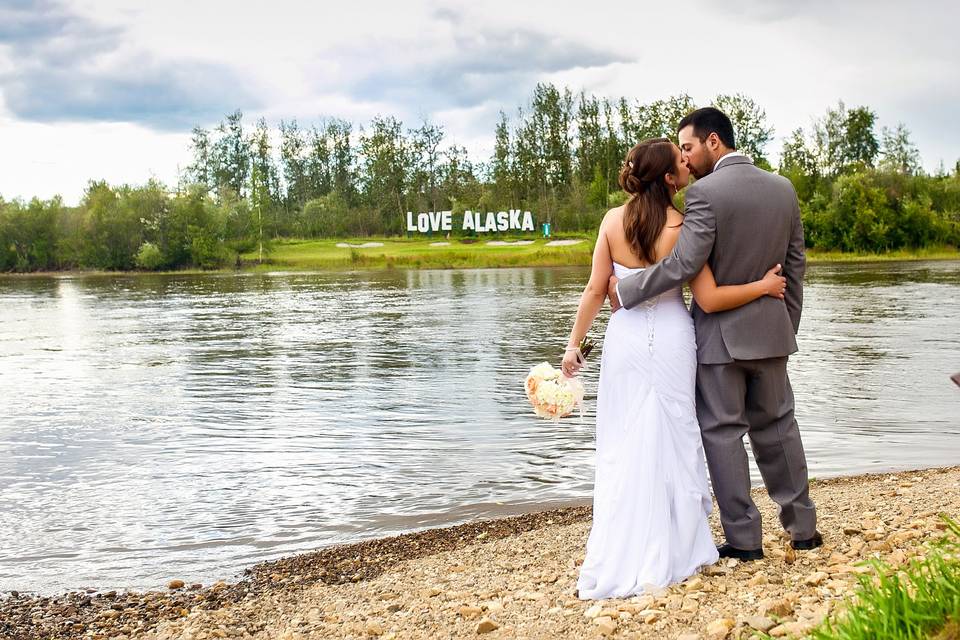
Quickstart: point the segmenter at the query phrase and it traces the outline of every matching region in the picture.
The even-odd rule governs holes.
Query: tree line
[[[594,232],[605,210],[624,201],[616,179],[628,148],[649,137],[675,137],[675,124],[698,105],[686,94],[646,103],[579,94],[548,84],[538,84],[528,102],[510,114],[501,112],[495,126],[493,153],[481,162],[472,160],[464,147],[450,141],[442,126],[425,120],[411,129],[392,116],[376,117],[362,127],[340,119],[324,119],[305,127],[295,120],[283,121],[274,129],[261,119],[248,128],[240,111],[228,115],[213,129],[194,128],[191,141],[192,160],[173,189],[154,181],[138,186],[114,186],[92,181],[78,206],[68,208],[60,199],[0,202],[0,271],[27,271],[77,268],[136,269],[212,268],[238,262],[238,255],[274,239],[403,235],[406,211],[496,211],[523,208],[561,232]],[[797,129],[785,140],[778,167],[772,167],[765,153],[774,136],[763,109],[748,96],[718,95],[710,102],[732,116],[739,148],[759,165],[787,176],[797,188],[809,247],[867,252],[960,244],[960,165],[927,175],[906,126],[878,129],[876,112],[865,106],[847,108],[841,101],[805,129]]]

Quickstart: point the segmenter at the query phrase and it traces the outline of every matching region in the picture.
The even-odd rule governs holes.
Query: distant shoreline
[[[310,240],[285,240],[276,242],[260,264],[256,251],[241,254],[241,266],[209,270],[191,269],[164,271],[111,271],[70,269],[50,271],[0,273],[0,277],[4,276],[111,275],[115,276],[184,275],[314,271],[335,272],[391,270],[468,269],[590,266],[595,238],[582,236],[563,236],[549,239],[528,237],[477,239],[466,244],[461,237],[446,240],[441,237],[425,239],[385,238],[361,238]],[[938,261],[960,260],[960,250],[950,247],[941,246],[909,251],[900,250],[881,254],[807,250],[808,264]],[[577,243],[558,246],[548,246],[547,242],[556,241]],[[383,246],[345,246],[341,245],[363,245],[369,243]]]

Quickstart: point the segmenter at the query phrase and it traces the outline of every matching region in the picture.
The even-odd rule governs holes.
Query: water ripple
[[[498,270],[187,276],[0,278],[0,550],[0,589],[56,591],[83,586],[153,588],[173,577],[202,582],[231,577],[253,562],[335,543],[590,498],[593,472],[593,414],[556,424],[535,419],[527,408],[521,383],[530,365],[559,358],[588,271],[582,269],[507,269]],[[930,263],[819,266],[809,269],[801,347],[790,368],[812,475],[818,476],[958,462],[960,456],[959,394],[946,377],[960,368],[959,263]],[[585,371],[589,401],[595,398],[597,370]]]

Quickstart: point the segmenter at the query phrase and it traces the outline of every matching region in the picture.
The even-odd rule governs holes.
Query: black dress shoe
[[[818,531],[813,536],[807,539],[801,540],[796,540],[792,541],[792,547],[796,550],[810,550],[819,547],[823,545],[823,540],[822,536]]]
[[[727,543],[718,546],[717,549],[720,557],[729,557],[738,559],[742,561],[750,561],[762,559],[764,556],[762,548],[750,550],[745,550],[734,547]]]

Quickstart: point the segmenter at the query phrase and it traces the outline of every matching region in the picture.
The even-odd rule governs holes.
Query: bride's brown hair
[[[633,253],[650,265],[657,261],[655,249],[657,241],[667,221],[667,208],[672,205],[669,185],[665,182],[665,174],[674,172],[676,160],[674,144],[668,138],[656,138],[646,140],[636,145],[628,152],[618,179],[620,186],[630,197],[625,206],[623,220],[625,234]]]

